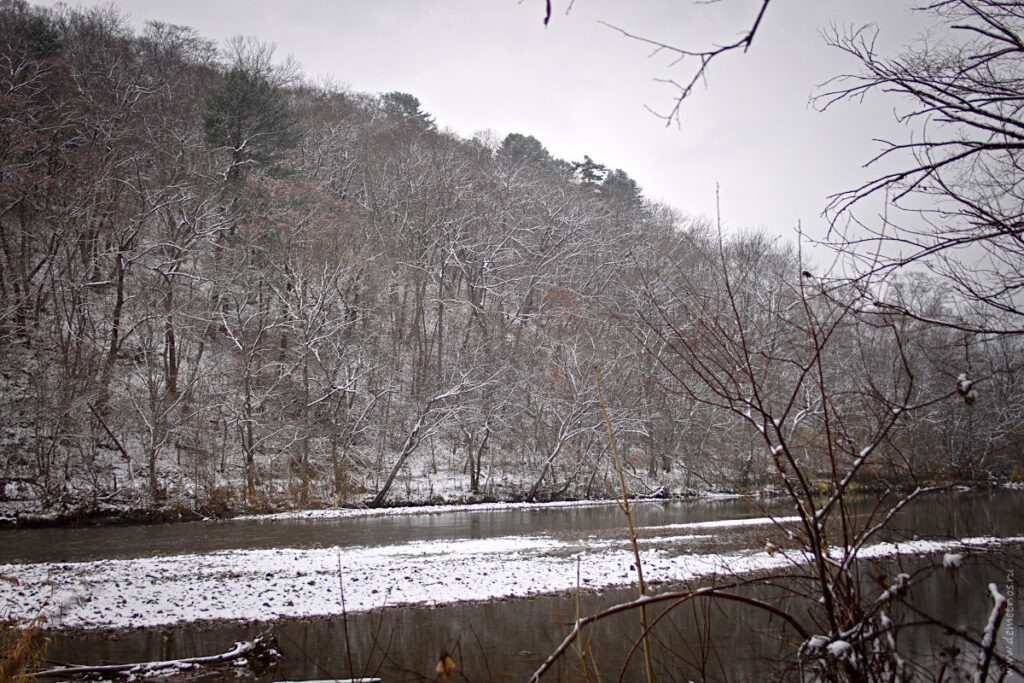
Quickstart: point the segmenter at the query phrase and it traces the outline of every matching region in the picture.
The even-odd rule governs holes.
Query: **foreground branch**
[[[604,25],[618,32],[625,37],[652,46],[655,53],[665,51],[676,55],[675,64],[687,58],[693,58],[700,62],[688,82],[682,83],[669,79],[659,79],[676,87],[679,91],[673,106],[668,114],[660,114],[648,108],[653,114],[665,120],[667,126],[680,121],[680,112],[683,102],[700,82],[704,81],[711,62],[716,58],[726,53],[738,50],[745,53],[749,49],[766,13],[770,0],[764,0],[751,25],[741,38],[730,43],[703,50],[691,50],[675,46],[631,33],[619,27],[602,21]]]
[[[784,620],[804,639],[810,636],[804,627],[790,614],[768,603],[746,596],[728,592],[728,590],[744,585],[746,582],[717,586],[711,586],[695,590],[670,592],[651,596],[647,596],[625,603],[618,604],[584,618],[577,620],[573,628],[563,641],[530,678],[530,683],[536,683],[567,650],[580,634],[586,625],[617,614],[635,609],[640,609],[652,604],[669,601],[675,602],[674,607],[697,597],[710,597],[741,602],[764,610]]]
[[[276,647],[276,641],[269,631],[252,640],[236,642],[231,649],[221,654],[172,660],[139,663],[108,665],[60,667],[41,671],[31,674],[33,678],[49,678],[96,675],[101,674],[128,677],[153,677],[167,675],[169,669],[189,669],[206,666],[214,666],[243,659],[265,662],[276,661],[281,656]]]

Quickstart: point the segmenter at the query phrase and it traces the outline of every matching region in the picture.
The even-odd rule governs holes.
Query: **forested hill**
[[[808,351],[796,337],[816,315],[795,250],[754,232],[721,239],[707,226],[647,200],[629,175],[586,158],[574,163],[555,158],[527,132],[469,140],[445,132],[409,93],[363,94],[313,85],[259,41],[237,40],[225,52],[188,28],[153,23],[136,33],[112,10],[39,10],[17,0],[0,0],[0,492],[8,509],[72,510],[173,507],[207,513],[402,501],[606,497],[614,461],[596,384],[598,376],[628,485],[636,494],[766,487],[772,459],[756,429],[714,395],[695,395],[678,381],[694,357],[735,326],[751,325],[757,377],[782,384],[798,367],[785,358]],[[1019,342],[1005,338],[971,350],[996,400],[936,403],[918,411],[865,475],[871,478],[1006,476],[1015,462],[1022,393],[1010,371],[1023,360]],[[829,333],[842,341],[822,365],[864,416],[879,412],[870,397],[912,375],[915,397],[951,391],[963,338],[907,321],[868,321],[844,315]],[[811,471],[823,436],[817,396],[789,431]],[[942,302],[943,288],[922,276],[906,279],[905,295]]]

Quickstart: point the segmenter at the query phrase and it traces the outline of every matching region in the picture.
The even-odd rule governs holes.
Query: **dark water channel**
[[[305,548],[391,545],[409,542],[549,533],[583,533],[624,528],[623,518],[615,504],[597,506],[443,512],[439,513],[309,519],[254,519],[194,522],[158,525],[0,530],[0,563],[64,562],[209,552],[233,549]],[[700,501],[649,501],[636,506],[634,521],[639,527],[737,518],[792,514],[791,507],[781,502],[741,499]]]
[[[272,625],[285,659],[272,670],[258,676],[263,680],[325,679],[373,674],[391,680],[434,680],[434,666],[441,651],[451,652],[459,670],[455,680],[526,680],[570,629],[578,607],[575,596],[548,597],[425,608],[396,608],[327,619],[284,621]],[[412,541],[547,533],[561,537],[616,533],[624,524],[615,506],[444,513],[427,515],[343,519],[212,522],[156,526],[0,531],[0,562],[61,562],[247,548],[387,545]],[[677,607],[658,625],[656,652],[659,680],[769,680],[795,636],[788,627],[738,603],[706,602]],[[1018,548],[972,554],[958,573],[938,571],[912,594],[913,601],[936,616],[978,634],[991,608],[986,584],[996,582],[1012,598],[1001,646],[1024,660],[1024,616],[1020,587],[1024,573],[1024,553]],[[91,663],[157,660],[216,653],[265,630],[268,624],[201,624],[111,632],[55,633],[47,657],[60,662]],[[894,519],[890,536],[896,539],[1024,535],[1024,492],[937,494],[914,501]],[[693,502],[650,502],[637,507],[635,524],[646,527],[793,513],[785,503],[743,500]],[[588,632],[589,654],[600,663],[603,680],[615,680],[633,642],[637,615],[631,613],[601,622]],[[939,661],[949,637],[935,629],[918,628],[900,633],[901,645],[934,662]],[[579,608],[584,614],[636,597],[633,588],[581,595]],[[715,529],[708,543],[757,549],[761,537],[746,530]],[[564,657],[545,680],[580,680],[579,653]],[[903,558],[876,563],[875,572],[914,571],[936,559]],[[628,666],[624,681],[642,678],[638,654]],[[867,497],[854,505],[858,515],[867,515],[878,502]],[[1012,623],[1016,637],[1004,638]]]
[[[377,546],[423,541],[537,534],[579,535],[624,529],[622,514],[614,504],[602,506],[446,512],[431,514],[305,519],[254,519],[193,522],[175,524],[27,529],[0,529],[0,563],[68,562],[212,552],[217,550],[248,549]],[[960,537],[974,535],[1010,535],[1023,533],[1024,492],[1006,491],[995,493],[932,494],[909,505],[890,526],[898,537]],[[696,501],[647,501],[634,507],[634,524],[638,527],[793,514],[792,506],[781,500],[728,499]],[[869,497],[852,505],[859,514],[868,514],[879,502]]]

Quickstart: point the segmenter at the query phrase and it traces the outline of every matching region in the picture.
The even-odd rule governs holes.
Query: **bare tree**
[[[491,382],[495,378],[473,379],[466,373],[448,389],[428,397],[421,403],[409,428],[397,458],[380,488],[368,505],[378,508],[384,504],[396,477],[408,459],[426,436],[456,415],[458,405],[453,401],[461,395],[478,391]]]
[[[916,376],[902,340],[898,317],[879,326],[875,337],[862,340],[848,334],[857,323],[856,303],[802,276],[798,260],[777,300],[767,296],[744,272],[732,267],[729,245],[720,240],[702,255],[717,277],[687,277],[685,271],[673,288],[676,295],[652,316],[640,310],[639,324],[651,331],[658,345],[641,336],[682,398],[730,414],[762,443],[758,457],[768,463],[773,484],[782,491],[796,512],[795,525],[784,529],[790,541],[768,550],[789,559],[785,569],[749,577],[720,577],[709,585],[640,598],[581,620],[533,677],[537,681],[581,634],[585,624],[616,613],[666,603],[667,607],[644,628],[644,637],[671,611],[696,600],[733,601],[777,619],[791,645],[778,673],[835,681],[906,680],[927,663],[914,660],[899,647],[898,634],[905,629],[932,627],[952,629],[976,660],[980,681],[994,664],[1020,672],[1020,667],[990,646],[1003,613],[998,588],[991,588],[995,603],[982,638],[939,621],[905,601],[909,587],[929,574],[885,576],[886,569],[861,562],[863,548],[886,534],[887,527],[903,507],[929,490],[923,485],[901,492],[890,486],[865,510],[853,510],[849,494],[852,485],[869,475],[897,430],[917,412],[949,397],[952,392],[916,399]],[[872,358],[881,339],[892,344],[892,371],[850,375],[850,355]],[[817,433],[815,452],[808,458],[799,435]],[[752,586],[762,586],[767,592],[751,595]],[[881,586],[868,578],[882,572]],[[912,612],[903,620],[898,604]]]
[[[829,242],[849,259],[854,281],[870,305],[880,312],[895,311],[927,322],[973,332],[1024,333],[1021,293],[1024,288],[1024,244],[1022,237],[1021,153],[1024,149],[1024,121],[1020,114],[1024,99],[1019,67],[1024,56],[1024,10],[1018,4],[986,0],[945,0],[926,4],[918,10],[935,15],[951,29],[944,39],[926,39],[891,58],[876,51],[878,28],[869,26],[854,30],[831,29],[828,42],[860,61],[861,72],[835,78],[821,89],[814,100],[822,110],[878,92],[896,99],[900,120],[906,123],[913,136],[905,141],[883,141],[883,148],[867,165],[886,163],[895,168],[856,188],[833,197],[829,209],[833,224]],[[944,311],[926,312],[887,294],[893,274],[906,267],[926,269],[946,279],[955,294]],[[877,197],[889,206],[876,220],[861,219],[854,211],[870,197]]]

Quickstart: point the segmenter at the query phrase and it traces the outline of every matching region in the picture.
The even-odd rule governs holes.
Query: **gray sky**
[[[709,4],[683,0],[576,0],[567,15],[568,0],[554,0],[550,26],[543,27],[544,0],[174,0],[113,0],[136,26],[150,18],[195,27],[203,36],[220,41],[243,33],[277,44],[279,57],[294,56],[307,77],[327,77],[354,90],[368,92],[406,91],[416,95],[441,126],[467,137],[489,128],[500,136],[513,132],[534,135],[556,156],[578,161],[585,154],[610,167],[623,168],[639,182],[649,196],[694,215],[715,215],[715,183],[720,184],[722,220],[728,228],[759,227],[791,238],[798,219],[809,234],[822,234],[820,213],[828,194],[846,189],[869,177],[860,167],[878,148],[871,138],[903,135],[893,116],[894,101],[871,100],[820,114],[806,104],[815,86],[834,75],[856,69],[849,59],[824,44],[819,32],[833,23],[841,26],[879,23],[881,51],[893,51],[920,33],[922,25],[911,19],[906,0],[774,0],[749,53],[726,55],[712,65],[709,82],[684,105],[681,128],[670,127],[644,109],[644,104],[662,112],[671,106],[674,90],[655,78],[686,79],[692,66],[686,62],[673,67],[668,55],[651,55],[651,49],[600,24],[600,20],[666,43],[694,48],[735,40],[751,22],[760,0],[727,0]],[[96,4],[72,0],[72,6]]]

